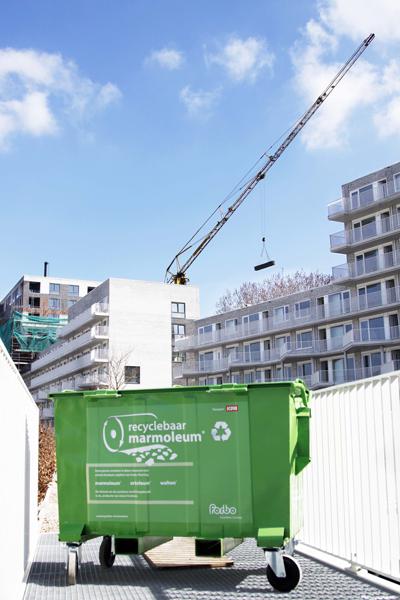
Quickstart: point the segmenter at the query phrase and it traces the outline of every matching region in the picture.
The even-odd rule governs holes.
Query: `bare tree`
[[[124,353],[112,353],[108,362],[108,384],[111,389],[119,390],[123,388],[125,384],[125,368],[127,361],[129,357],[132,352],[131,348],[128,352]]]
[[[245,282],[232,291],[228,290],[225,293],[218,301],[216,305],[216,309],[217,313],[224,313],[232,310],[237,309],[294,293],[322,286],[331,282],[331,276],[323,273],[316,272],[306,273],[301,269],[292,274],[277,273],[261,282]]]

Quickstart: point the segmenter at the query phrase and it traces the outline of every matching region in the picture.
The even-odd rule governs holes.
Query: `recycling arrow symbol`
[[[227,423],[223,421],[217,421],[211,431],[212,438],[216,441],[226,441],[230,438],[231,434],[231,431]]]

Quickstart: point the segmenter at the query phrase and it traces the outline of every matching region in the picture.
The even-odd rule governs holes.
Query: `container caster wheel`
[[[278,577],[273,570],[270,564],[267,565],[266,574],[267,578],[271,586],[276,590],[280,592],[288,592],[294,589],[301,582],[302,572],[299,564],[292,556],[286,555],[282,555],[286,576],[284,577]]]
[[[111,536],[104,536],[99,550],[99,560],[102,567],[109,568],[113,566],[115,559],[115,554],[112,549],[112,540]]]
[[[67,585],[75,585],[77,582],[78,570],[79,566],[78,553],[78,546],[68,546],[67,565]]]

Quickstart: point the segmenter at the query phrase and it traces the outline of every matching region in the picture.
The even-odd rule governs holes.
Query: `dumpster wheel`
[[[112,544],[112,540],[111,536],[104,536],[99,550],[99,560],[102,567],[109,568],[113,566],[115,559],[115,553],[113,553]]]
[[[288,555],[284,555],[282,556],[286,573],[286,577],[278,577],[274,572],[271,566],[268,564],[266,571],[267,578],[271,586],[276,590],[280,592],[288,592],[294,589],[298,585],[301,580],[302,574],[301,568],[298,562],[292,557]]]
[[[68,547],[67,564],[67,585],[75,585],[77,581],[78,569],[78,551],[77,547]]]

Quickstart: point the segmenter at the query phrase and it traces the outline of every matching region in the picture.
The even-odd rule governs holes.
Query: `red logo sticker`
[[[238,412],[238,405],[226,405],[226,412]]]

